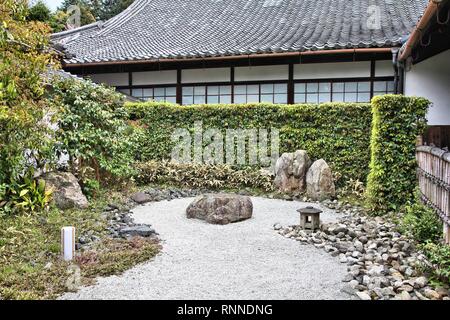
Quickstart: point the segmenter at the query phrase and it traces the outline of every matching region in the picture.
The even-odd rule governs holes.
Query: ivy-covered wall
[[[370,104],[354,104],[332,103],[317,105],[304,104],[298,105],[251,104],[237,105],[205,105],[181,106],[170,104],[149,102],[127,104],[130,114],[130,119],[141,128],[137,157],[142,161],[170,159],[172,149],[171,136],[176,128],[188,128],[191,132],[196,121],[202,121],[203,129],[216,128],[224,131],[228,129],[269,128],[278,128],[280,133],[280,153],[287,152],[292,152],[299,149],[307,150],[312,159],[323,158],[328,162],[339,178],[336,184],[343,185],[349,178],[365,182],[369,171],[370,153],[370,134],[372,117]]]

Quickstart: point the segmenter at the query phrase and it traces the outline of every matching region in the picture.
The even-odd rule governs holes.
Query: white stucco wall
[[[434,103],[430,110],[428,116],[428,125],[450,125],[450,49],[417,64],[412,66],[411,70],[406,72],[405,81],[405,94],[409,96],[418,96],[425,97]]]
[[[289,76],[289,65],[275,65],[271,66],[265,66],[243,67],[235,67],[235,81],[248,81],[281,80],[288,80]]]
[[[171,70],[169,71],[160,71],[138,72],[132,72],[132,81],[133,85],[148,85],[171,84],[176,84],[177,80],[177,70]]]
[[[103,74],[96,74],[88,75],[88,76],[93,82],[106,84],[110,86],[128,86],[129,84],[129,74],[127,73],[105,73]]]
[[[370,61],[365,62],[350,62],[328,63],[300,64],[294,65],[294,79],[316,79],[339,78],[347,78],[366,77],[370,77],[370,73],[371,65]]]
[[[212,68],[210,69],[188,69],[182,70],[182,83],[217,82],[229,82],[231,78],[231,68]]]
[[[370,77],[370,72],[371,64],[369,60],[362,62],[319,63],[311,64],[298,64],[294,65],[294,79],[313,79]],[[253,81],[288,80],[289,74],[289,65],[272,65],[269,66],[235,67],[235,81]],[[186,84],[191,83],[229,82],[231,77],[231,68],[206,68],[204,69],[188,69],[182,70],[182,83]],[[132,86],[147,85],[176,84],[177,80],[177,70],[155,71],[132,72]],[[106,73],[104,74],[93,74],[89,76],[94,82],[107,84],[113,86],[129,86],[129,77],[128,73]],[[376,76],[380,77],[385,76],[394,76],[394,73],[391,61],[376,61]]]
[[[395,72],[392,60],[383,60],[381,61],[376,61],[375,64],[375,76],[378,77],[385,77],[390,76],[394,77],[395,76]]]

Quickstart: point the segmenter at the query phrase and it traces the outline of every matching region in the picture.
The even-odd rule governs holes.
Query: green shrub
[[[166,161],[151,161],[137,165],[138,169],[137,182],[144,184],[155,183],[170,184],[193,188],[204,189],[238,189],[246,187],[268,191],[273,191],[273,177],[266,173],[262,173],[261,171],[249,168],[240,170],[236,170],[226,165],[184,164]]]
[[[429,242],[421,247],[422,250],[427,257],[429,261],[433,266],[433,271],[432,269],[433,274],[437,276],[441,280],[448,284],[450,281],[450,246],[448,245]]]
[[[367,185],[367,205],[377,214],[381,214],[391,210],[395,211],[405,204],[414,200],[414,192],[416,185],[416,170],[417,166],[415,153],[417,137],[422,133],[426,125],[426,115],[430,102],[424,98],[408,97],[397,95],[376,96],[372,100],[373,123],[372,127],[370,172]]]
[[[425,243],[429,241],[434,242],[438,242],[442,237],[443,225],[439,218],[433,210],[418,202],[405,207],[405,214],[402,219],[400,226],[402,231],[412,235],[415,240],[421,243]]]
[[[71,171],[80,177],[82,181],[94,178],[98,181],[107,182],[117,179],[130,177],[133,173],[132,165],[133,161],[133,145],[131,139],[133,130],[127,123],[128,115],[127,111],[123,106],[123,96],[111,89],[104,86],[96,85],[89,81],[78,81],[71,79],[54,81],[54,90],[52,95],[56,104],[60,109],[57,115],[58,130],[56,134],[57,145],[56,150],[61,154],[66,152],[69,156],[69,163]]]
[[[195,121],[202,121],[203,129],[218,128],[224,133],[226,129],[271,128],[277,128],[280,132],[280,153],[287,152],[292,152],[298,149],[307,150],[312,159],[322,158],[328,162],[337,176],[341,177],[338,186],[350,179],[359,180],[365,182],[368,173],[371,114],[369,104],[354,104],[328,103],[320,105],[276,105],[263,103],[259,104],[233,105],[204,105],[182,106],[150,102],[126,104],[132,120],[137,120],[144,129],[146,134],[141,139],[139,160],[144,161],[170,159],[172,148],[171,135],[176,128],[187,128],[192,132]]]
[[[46,208],[51,200],[52,192],[45,189],[45,181],[43,180],[34,179],[31,171],[28,176],[23,176],[19,183],[18,181],[7,184],[0,185],[0,210],[4,213],[29,212],[35,212]]]
[[[89,198],[95,198],[98,193],[100,192],[101,188],[100,184],[97,180],[93,179],[86,179],[83,181],[81,181],[81,185],[83,193]]]

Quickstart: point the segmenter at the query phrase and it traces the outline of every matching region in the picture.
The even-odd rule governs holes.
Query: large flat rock
[[[207,194],[198,197],[190,204],[186,210],[187,217],[191,219],[194,218],[204,220],[209,223],[222,225],[245,220],[252,217],[253,210],[253,206],[250,198],[246,196],[231,194]]]

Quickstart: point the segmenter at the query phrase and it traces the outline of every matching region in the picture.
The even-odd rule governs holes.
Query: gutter
[[[394,82],[395,92],[396,94],[403,93],[403,82],[401,78],[401,75],[403,71],[402,64],[397,62],[398,58],[399,50],[398,48],[393,48],[392,51],[392,62],[394,70]]]
[[[116,61],[94,62],[86,63],[64,63],[64,68],[94,66],[98,66],[132,64],[155,63],[173,62],[202,61],[232,60],[255,58],[284,57],[289,57],[312,56],[316,55],[339,54],[373,53],[391,53],[392,48],[358,48],[356,49],[346,49],[324,50],[297,52],[273,53],[242,55],[241,55],[210,57],[188,58],[176,58],[172,59],[168,58],[160,59],[126,60]]]
[[[429,3],[425,11],[417,25],[406,43],[402,52],[400,52],[399,61],[404,61],[411,55],[412,51],[416,46],[420,39],[422,34],[425,30],[431,20],[438,11],[438,6],[446,2],[444,0],[437,2],[434,0],[429,0]]]

